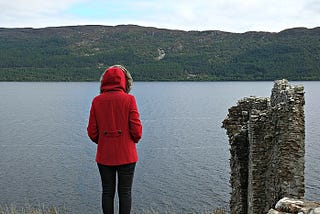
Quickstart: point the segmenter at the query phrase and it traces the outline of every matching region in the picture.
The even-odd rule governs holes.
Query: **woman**
[[[88,135],[92,141],[98,144],[96,156],[96,160],[101,177],[102,185],[102,206],[104,214],[114,214],[114,199],[116,183],[116,173],[118,176],[119,214],[129,214],[131,209],[131,191],[135,167],[138,157],[136,149],[136,145],[142,136],[142,125],[139,118],[139,114],[134,96],[129,94],[132,84],[132,79],[130,73],[123,66],[115,65],[108,68],[102,75],[100,81],[100,94],[93,99],[90,114],[87,130]]]

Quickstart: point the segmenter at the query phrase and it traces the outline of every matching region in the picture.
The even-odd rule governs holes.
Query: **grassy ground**
[[[12,205],[10,206],[6,206],[8,205],[2,206],[0,204],[0,214],[67,214],[67,212],[63,210],[58,210],[57,208],[53,207],[45,208],[47,207],[40,207],[34,208],[28,205],[24,208],[19,209]],[[203,212],[200,214],[226,214],[226,210],[222,208],[220,209],[216,209],[212,211]],[[142,213],[138,213],[134,211],[133,210],[133,214],[159,214],[164,212],[162,211],[160,212],[156,210],[150,209],[151,210],[147,210]],[[175,211],[164,211],[165,214],[185,214],[183,211],[182,213]],[[194,212],[194,214],[198,213]],[[188,214],[193,214],[191,213],[190,213]]]
[[[48,208],[42,207],[38,208],[40,207],[35,208],[28,205],[23,208],[17,208],[13,205],[7,206],[9,205],[4,205],[6,206],[0,206],[0,214],[66,214],[66,212],[65,211],[61,211],[54,207],[53,206]]]
[[[162,211],[160,212],[156,210],[147,210],[142,213],[134,212],[132,213],[135,214],[161,214],[159,213],[164,214],[162,213],[167,214],[225,214],[227,213],[226,210],[221,208],[222,209],[216,209],[212,211],[208,211],[200,213],[198,212],[185,212],[169,211]]]

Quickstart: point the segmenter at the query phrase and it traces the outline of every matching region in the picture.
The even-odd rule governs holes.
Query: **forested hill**
[[[149,81],[186,80],[272,80],[284,78],[291,80],[320,80],[320,27],[312,29],[300,28],[288,29],[278,33],[260,32],[233,33],[218,31],[184,31],[161,29],[131,25],[122,25],[118,26],[82,26],[56,27],[36,29],[28,28],[0,28],[0,81],[97,81],[105,68],[114,64],[123,64],[130,70],[135,80]]]

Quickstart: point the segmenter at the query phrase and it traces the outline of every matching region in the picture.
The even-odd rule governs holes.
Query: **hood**
[[[106,69],[106,70],[102,75],[100,79],[100,83],[101,83],[100,87],[100,91],[101,93],[109,91],[122,91],[128,93],[129,93],[130,90],[132,86],[132,78],[130,74],[126,68],[120,65],[115,65]]]

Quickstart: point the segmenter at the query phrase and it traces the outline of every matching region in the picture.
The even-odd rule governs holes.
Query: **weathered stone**
[[[231,214],[246,214],[267,213],[271,207],[275,205],[278,200],[286,196],[297,198],[304,198],[304,156],[305,152],[304,143],[305,136],[304,105],[304,92],[303,86],[291,86],[287,80],[279,80],[275,82],[270,98],[249,97],[239,100],[236,106],[231,107],[228,111],[228,115],[224,121],[222,127],[226,129],[229,139],[231,159],[230,158],[231,176],[230,181],[232,189],[230,204],[230,208]]]
[[[307,214],[320,214],[320,202],[309,201],[301,199],[300,200],[286,197],[283,198],[277,202],[274,209],[273,208],[269,210],[268,214],[285,213]]]
[[[290,213],[284,212],[280,212],[274,209],[270,209],[267,214],[292,214]]]

